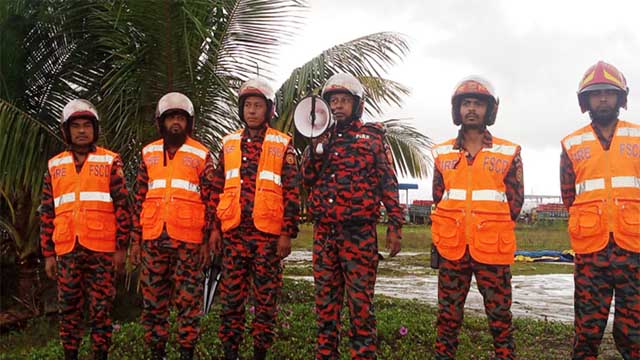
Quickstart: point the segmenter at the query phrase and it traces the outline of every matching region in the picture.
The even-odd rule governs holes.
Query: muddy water
[[[573,323],[573,274],[549,274],[540,275],[512,276],[513,298],[512,311],[515,317],[527,317]],[[433,305],[437,305],[437,277],[429,274],[412,274],[404,276],[379,276],[376,285],[376,293],[403,299],[414,299]],[[484,312],[483,301],[474,280],[466,302],[465,308],[474,312]],[[292,265],[300,265],[311,261],[311,254],[307,251],[294,251],[286,261]],[[613,319],[612,313],[607,326],[611,327]],[[298,278],[313,281],[312,277],[297,277]],[[419,253],[411,253],[403,256],[415,256]]]

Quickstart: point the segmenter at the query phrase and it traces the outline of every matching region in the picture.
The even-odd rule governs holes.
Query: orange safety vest
[[[145,146],[142,151],[142,155],[149,177],[147,194],[143,203],[140,218],[142,229],[143,239],[148,240],[158,239],[165,227],[170,238],[192,243],[201,243],[203,239],[203,228],[205,224],[205,206],[201,198],[200,189],[200,177],[205,167],[206,158],[209,151],[205,146],[187,136],[186,142],[176,151],[173,160],[166,156],[166,167],[164,163],[164,143],[162,139]]]
[[[72,151],[65,151],[51,158],[48,163],[48,169],[51,179],[55,213],[53,238],[56,255],[63,255],[72,251],[76,241],[88,249],[99,252],[114,252],[116,248],[116,219],[110,189],[110,183],[112,164],[118,154],[97,146],[96,151],[88,155],[79,173],[76,172],[74,157]]]
[[[569,157],[576,175],[576,197],[569,210],[569,223],[568,228],[573,250],[580,254],[596,252],[607,246],[609,233],[613,233],[615,241],[620,247],[633,252],[640,252],[640,126],[635,124],[619,120],[608,151],[604,151],[591,125],[579,129],[562,140],[562,145]]]
[[[457,260],[463,257],[468,244],[471,256],[478,262],[497,265],[512,264],[516,247],[515,224],[511,218],[504,179],[519,148],[515,143],[493,137],[493,148],[483,148],[477,155],[472,165],[468,164],[462,149],[454,149],[455,138],[435,147],[433,153],[435,164],[443,177],[445,188],[443,197],[432,214],[432,238],[440,254],[448,260]]]
[[[284,216],[284,200],[281,179],[283,162],[287,147],[291,140],[290,136],[268,127],[263,142],[257,171],[256,188],[253,211],[253,216],[255,227],[262,232],[277,235],[281,234]],[[223,233],[236,227],[241,223],[241,211],[240,200],[241,186],[240,171],[242,160],[241,141],[243,130],[239,130],[223,138],[225,180],[224,191],[220,196],[220,200],[217,210],[217,215],[221,222]]]

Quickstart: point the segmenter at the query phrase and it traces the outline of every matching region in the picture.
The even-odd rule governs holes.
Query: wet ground
[[[515,317],[527,317],[571,323],[573,322],[573,274],[547,274],[545,275],[523,275],[513,276],[512,280],[513,298],[512,311]],[[400,253],[394,262],[384,261],[380,263],[381,270],[388,268],[404,272],[402,276],[379,275],[376,284],[376,294],[382,294],[392,297],[406,299],[415,299],[435,306],[437,302],[437,277],[433,271],[426,266],[402,265],[402,257],[413,257],[421,255],[420,253]],[[484,312],[483,301],[474,280],[466,302],[465,308],[475,312]],[[310,267],[311,253],[307,251],[295,251],[286,259],[287,266],[300,267]],[[313,281],[312,276],[295,276],[297,278]],[[611,326],[613,318],[611,313],[608,327]]]

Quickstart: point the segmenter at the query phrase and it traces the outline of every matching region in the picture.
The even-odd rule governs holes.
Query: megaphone
[[[319,95],[312,95],[304,98],[297,104],[294,113],[294,125],[299,133],[308,138],[314,138],[319,136],[326,132],[334,123],[334,120],[329,106]]]

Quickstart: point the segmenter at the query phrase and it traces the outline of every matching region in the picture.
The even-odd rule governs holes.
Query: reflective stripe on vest
[[[569,222],[568,226],[573,250],[580,254],[593,253],[606,247],[612,232],[614,241],[621,247],[629,251],[640,252],[640,126],[619,119],[608,150],[604,150],[592,126],[588,125],[563,138],[562,144],[572,164],[576,177],[575,181],[576,197],[569,211]]]
[[[144,147],[142,152],[149,177],[147,191],[140,216],[143,235],[143,239],[150,240],[157,239],[165,228],[169,236],[173,239],[193,243],[201,243],[203,236],[202,230],[205,224],[205,206],[201,199],[200,188],[200,176],[204,170],[205,164],[209,151],[205,146],[187,136],[185,143],[177,150],[172,159],[167,154],[165,167],[164,141],[159,140]]]
[[[115,252],[116,220],[110,190],[111,175],[113,162],[118,155],[100,147],[96,147],[96,151],[89,154],[78,173],[71,152],[64,152],[51,159],[48,163],[48,168],[51,179],[52,191],[55,214],[53,239],[57,255],[63,255],[73,250],[76,240],[90,250],[101,252]]]
[[[432,215],[432,226],[433,240],[441,255],[447,259],[454,261],[463,257],[468,246],[471,256],[477,261],[488,264],[513,264],[515,248],[515,240],[514,223],[511,217],[504,180],[519,149],[518,145],[498,138],[493,138],[492,148],[482,148],[470,166],[459,149],[454,148],[456,138],[434,147],[435,163],[438,170],[442,175],[446,188]]]
[[[258,162],[258,169],[256,177],[256,189],[253,206],[253,220],[255,227],[259,230],[270,234],[279,235],[282,229],[284,213],[284,204],[281,174],[285,154],[291,138],[287,135],[271,128],[267,128]],[[240,178],[240,169],[242,162],[242,148],[241,143],[243,130],[240,130],[223,138],[225,178],[224,190],[220,197],[220,202],[217,209],[217,214],[221,222],[223,232],[236,228],[241,222],[242,212],[240,205],[240,196],[242,184]],[[249,159],[250,162],[256,159]]]

